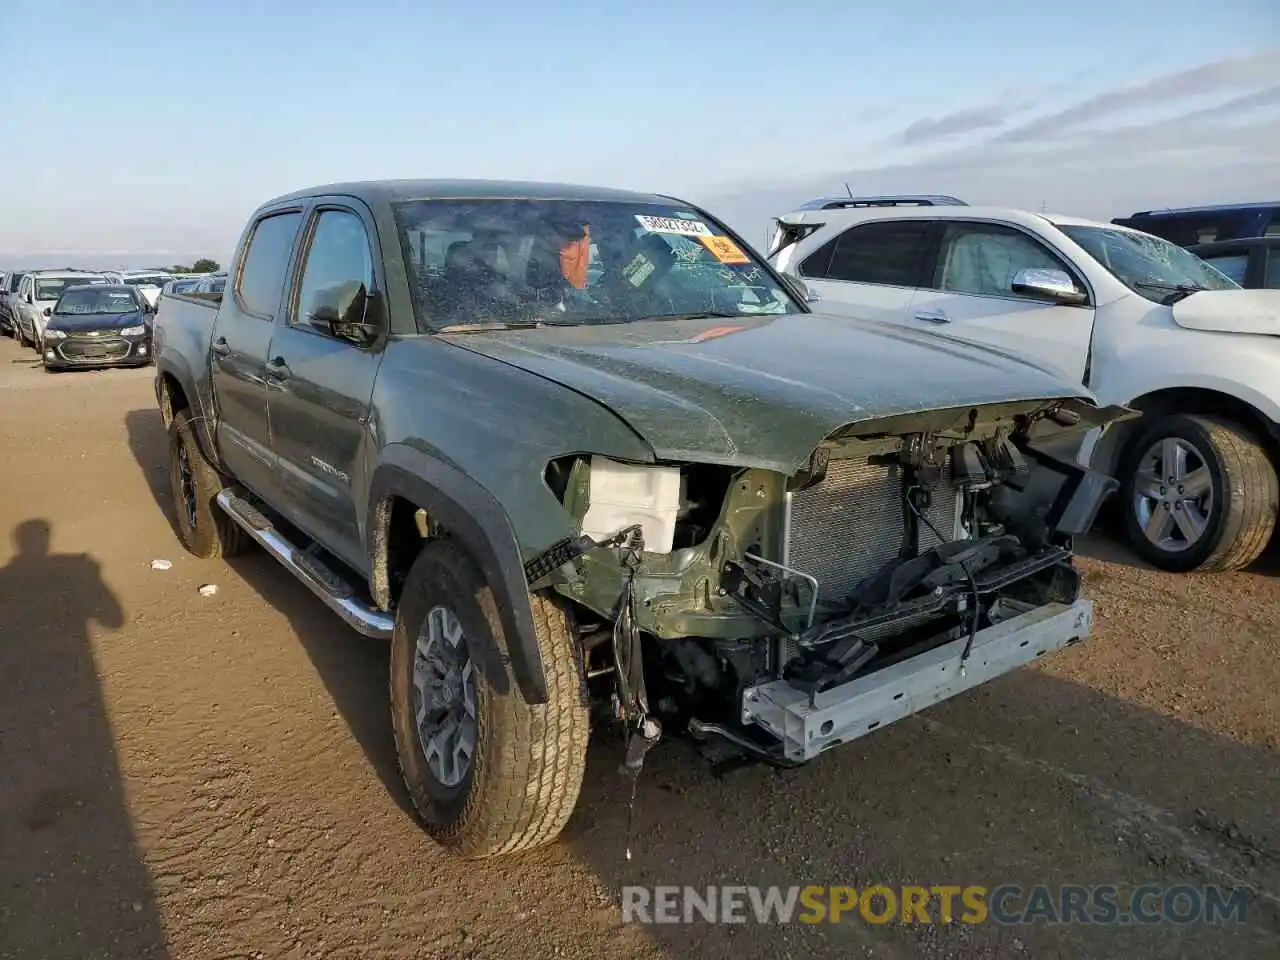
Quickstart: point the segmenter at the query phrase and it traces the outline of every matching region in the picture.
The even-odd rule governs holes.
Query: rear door
[[[923,281],[933,224],[929,221],[905,219],[872,221],[855,224],[800,261],[796,270],[812,291],[821,298],[814,308],[820,312],[906,324],[908,308],[916,285]]]
[[[265,371],[275,320],[281,309],[285,279],[289,273],[296,238],[304,218],[301,207],[268,211],[253,223],[233,279],[223,293],[210,346],[212,381],[218,409],[217,437],[221,454],[237,479],[255,492],[270,499],[275,488],[275,459],[271,446]]]
[[[376,229],[370,211],[352,200],[319,200],[308,219],[292,289],[273,333],[266,370],[268,408],[281,495],[276,502],[288,518],[358,571],[367,569],[362,533],[368,491],[366,463],[371,437],[369,410],[374,380],[382,355],[383,337],[367,347],[339,338],[315,318],[317,296],[350,281],[361,281],[376,304],[382,284]]]
[[[912,297],[908,313],[915,325],[1022,354],[1037,362],[1056,368],[1079,383],[1084,381],[1093,329],[1094,311],[1087,284],[1081,274],[1037,236],[1011,225],[980,221],[951,221],[944,223],[929,278]],[[1065,272],[1086,296],[1085,306],[1068,306],[1012,291],[1013,278],[1022,269],[1047,269]]]

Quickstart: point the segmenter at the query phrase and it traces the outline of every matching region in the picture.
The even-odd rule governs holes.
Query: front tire
[[[526,704],[509,667],[495,653],[503,629],[495,595],[467,553],[447,540],[426,544],[413,565],[400,598],[391,649],[390,692],[394,735],[403,780],[426,831],[450,851],[475,860],[540,846],[553,840],[565,826],[576,804],[584,774],[589,727],[587,700],[568,613],[559,601],[539,594],[529,597],[549,693],[546,704]]]
[[[1265,550],[1275,528],[1279,501],[1276,469],[1259,440],[1236,422],[1208,416],[1177,414],[1158,417],[1128,446],[1120,469],[1126,534],[1134,551],[1154,566],[1171,572],[1236,570],[1251,564]]]
[[[175,413],[169,429],[169,473],[178,535],[185,548],[194,555],[203,559],[230,557],[242,552],[247,542],[246,534],[216,505],[215,498],[226,486],[221,476],[204,455],[195,437],[190,410],[182,409]]]

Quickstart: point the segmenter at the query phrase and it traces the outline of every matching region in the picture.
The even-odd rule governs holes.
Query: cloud
[[[1272,63],[1280,50],[1227,59],[1103,93],[1005,131],[948,143],[924,153],[812,175],[712,196],[691,197],[722,216],[753,242],[764,236],[769,219],[813,197],[842,193],[842,182],[856,183],[863,194],[948,193],[979,204],[1050,210],[1105,220],[1150,207],[1276,199],[1276,162],[1280,155],[1280,90]],[[923,120],[908,126],[919,142],[993,127],[999,111],[992,107]]]
[[[1054,113],[1037,118],[999,135],[996,141],[1013,143],[1033,141],[1049,136],[1059,135],[1065,130],[1132,110],[1162,106],[1189,98],[1261,86],[1275,80],[1275,63],[1280,54],[1280,48],[1272,48],[1257,53],[1222,59],[1189,69],[1102,93]]]
[[[1007,108],[992,105],[958,111],[935,118],[927,118],[915,121],[903,130],[901,139],[904,143],[913,144],[943,139],[990,128],[1002,126],[1006,120],[1008,112]]]

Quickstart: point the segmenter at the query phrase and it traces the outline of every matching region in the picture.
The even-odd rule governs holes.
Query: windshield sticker
[[[634,287],[638,288],[643,285],[656,269],[656,265],[642,254],[637,254],[623,269],[622,274],[624,279]]]
[[[750,258],[730,237],[706,235],[699,238],[721,264],[750,264]]]
[[[659,217],[643,215],[636,215],[636,219],[644,229],[651,232],[673,234],[685,236],[704,237],[712,235],[711,229],[704,223],[697,220],[668,217]]]

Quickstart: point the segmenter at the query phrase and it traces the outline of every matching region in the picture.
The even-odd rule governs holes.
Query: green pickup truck
[[[224,293],[164,296],[154,327],[157,399],[169,431],[171,480],[181,541],[197,557],[227,556],[256,541],[359,633],[391,641],[390,699],[396,747],[407,788],[429,834],[460,855],[483,858],[549,842],[566,824],[578,797],[592,723],[618,723],[625,734],[624,770],[634,776],[663,730],[694,736],[708,754],[795,765],[1087,636],[1093,619],[1072,560],[1072,536],[1086,530],[1114,482],[1057,455],[1078,446],[1081,432],[1127,413],[1097,406],[1084,388],[1018,357],[924,332],[814,312],[802,281],[785,279],[711,213],[667,196],[548,184],[456,181],[395,181],[324,186],[278,198],[256,210],[239,241]]]

